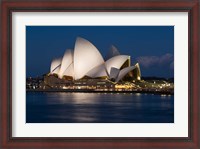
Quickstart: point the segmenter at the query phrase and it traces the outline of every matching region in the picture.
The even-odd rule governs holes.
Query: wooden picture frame
[[[199,14],[200,2],[197,0],[173,0],[175,1],[167,0],[140,0],[142,1],[124,0],[113,1],[87,0],[82,1],[80,0],[71,1],[31,0],[24,1],[22,0],[6,0],[1,2],[1,78],[0,76],[1,84],[1,92],[0,101],[1,105],[0,112],[0,148],[74,148],[138,148],[165,148],[196,149],[200,149],[200,119],[199,80],[199,46],[200,40],[199,35],[199,23],[200,18]],[[130,138],[132,137],[125,138],[121,137],[111,138],[107,137],[103,138],[65,138],[61,137],[57,138],[37,137],[38,138],[31,137],[27,138],[23,137],[16,138],[12,137],[12,12],[83,12],[96,12],[94,11],[102,12],[188,12],[189,16],[189,39],[189,70],[189,93],[189,106],[188,104],[189,112],[189,129],[188,127],[189,136],[185,138],[158,138]]]

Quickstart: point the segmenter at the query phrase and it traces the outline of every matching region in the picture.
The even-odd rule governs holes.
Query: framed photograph
[[[196,149],[200,148],[200,122],[199,79],[199,1],[195,0],[155,1],[92,1],[88,0],[64,1],[33,0],[25,1],[5,1],[1,2],[1,90],[0,148],[135,148],[165,148]]]

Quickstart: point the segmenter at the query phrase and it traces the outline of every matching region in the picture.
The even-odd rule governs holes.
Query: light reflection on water
[[[27,123],[91,123],[150,123],[155,122],[161,123],[174,121],[174,96],[165,96],[146,94],[142,94],[138,93],[134,94],[126,93],[119,94],[111,93],[73,93],[58,92],[54,93],[36,92],[27,92],[27,99],[26,103],[27,107],[26,119]]]

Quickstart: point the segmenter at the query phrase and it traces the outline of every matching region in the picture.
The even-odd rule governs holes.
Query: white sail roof
[[[115,56],[121,55],[120,54],[118,50],[115,46],[112,45],[108,52],[108,54],[106,60],[107,60]]]
[[[102,56],[94,45],[88,41],[84,39],[79,37],[76,41],[74,51],[74,68],[75,80],[82,78],[86,73],[97,66],[98,66],[104,63],[104,58],[103,60]]]
[[[141,80],[141,73],[139,63],[137,63],[135,64],[137,71],[138,69],[137,74],[137,80]]]
[[[120,71],[118,68],[112,67],[111,68],[110,77],[108,78],[113,79],[117,80],[115,79],[117,78]]]
[[[105,65],[108,73],[110,76],[111,67],[116,67],[114,68],[120,69],[120,68],[129,57],[130,56],[124,55],[121,55],[113,57],[105,62]]]
[[[88,76],[92,78],[102,77],[106,76],[107,78],[107,72],[106,71],[105,64],[104,63],[94,68],[87,73],[86,76]]]
[[[60,65],[57,67],[56,68],[52,73],[53,74],[58,74],[60,70]]]
[[[66,50],[62,59],[61,66],[59,73],[59,78],[62,78],[63,76],[63,74],[67,68],[68,68],[71,63],[72,65],[73,59],[73,55],[72,50],[68,49],[69,50]]]
[[[70,64],[63,74],[63,76],[70,76],[74,78],[74,68],[73,64],[74,63]]]
[[[60,67],[62,58],[57,58],[53,60],[52,60],[50,69],[50,73],[54,73],[58,74]]]
[[[135,66],[127,67],[124,65],[126,68],[122,69],[122,67],[125,62],[129,59],[130,59],[130,56],[126,55],[118,55],[120,54],[116,47],[112,46],[110,50],[110,55],[108,56],[112,57],[105,62],[102,56],[98,50],[93,44],[86,40],[82,38],[77,38],[75,45],[74,51],[70,50],[66,50],[63,57],[61,58],[54,59],[51,64],[50,73],[53,74],[58,74],[58,78],[63,78],[63,76],[70,76],[74,78],[75,80],[83,78],[85,76],[91,77],[92,78],[105,77],[105,76],[115,80],[117,82],[123,78],[126,74],[133,70],[135,70],[131,73],[137,73],[136,75],[136,79],[140,81],[141,75],[140,68],[138,62]],[[120,71],[121,68],[122,70]]]
[[[129,66],[131,67],[127,67],[123,69],[120,71],[117,79],[116,82],[120,81],[125,75],[137,67],[135,66]]]

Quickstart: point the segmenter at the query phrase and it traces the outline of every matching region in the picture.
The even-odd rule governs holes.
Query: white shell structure
[[[124,55],[121,55],[113,57],[105,62],[105,64],[107,71],[110,77],[111,68],[114,67],[118,69],[120,69],[120,68],[125,62],[129,57],[130,56]]]
[[[51,73],[54,74],[58,74],[60,70],[60,65]]]
[[[74,68],[73,64],[74,63],[70,64],[63,74],[63,76],[70,76],[74,78]]]
[[[130,66],[132,67],[127,67],[123,69],[120,71],[117,79],[116,82],[120,81],[125,75],[137,67],[135,66]]]
[[[134,79],[140,80],[141,78],[141,74],[139,64],[137,63],[133,66],[129,67],[130,65],[130,56],[126,55],[120,55],[120,54],[116,47],[113,46],[112,45],[108,55],[109,59],[105,62],[102,56],[96,47],[91,43],[87,40],[79,37],[76,40],[74,51],[72,50],[66,50],[62,58],[58,58],[54,59],[51,63],[50,74],[57,74],[60,79],[62,79],[64,75],[65,76],[69,76],[73,78],[73,80],[77,80],[82,78],[85,76],[87,76],[91,78],[102,78],[106,77],[116,82],[120,81],[127,73],[131,72],[130,76]],[[128,64],[125,64],[128,59]]]
[[[58,74],[58,72],[59,72],[62,59],[63,58],[58,58],[54,59],[51,63],[50,72],[51,74],[55,73]]]
[[[109,51],[107,56],[107,60],[115,56],[121,55],[120,54],[118,50],[115,46],[112,45]]]
[[[136,63],[135,66],[138,71],[137,76],[136,80],[137,78],[137,80],[141,80],[141,73],[139,63]]]
[[[120,71],[120,70],[114,67],[111,67],[110,78],[111,79],[115,79],[116,81],[116,77],[117,78]]]
[[[102,56],[98,50],[93,44],[86,40],[82,38],[78,37],[75,44],[74,53],[74,68],[75,80],[80,79],[85,76],[86,73],[92,69],[104,63],[104,58],[103,60]]]
[[[108,76],[106,71],[105,64],[104,63],[94,68],[87,73],[86,76],[88,76],[92,78],[105,77],[107,77]]]
[[[68,68],[71,63],[72,65],[73,59],[73,55],[72,50],[68,50],[70,49],[66,50],[66,52],[65,52],[63,57],[62,60],[60,70],[58,75],[60,79],[61,78],[63,77],[63,74],[67,68]]]

